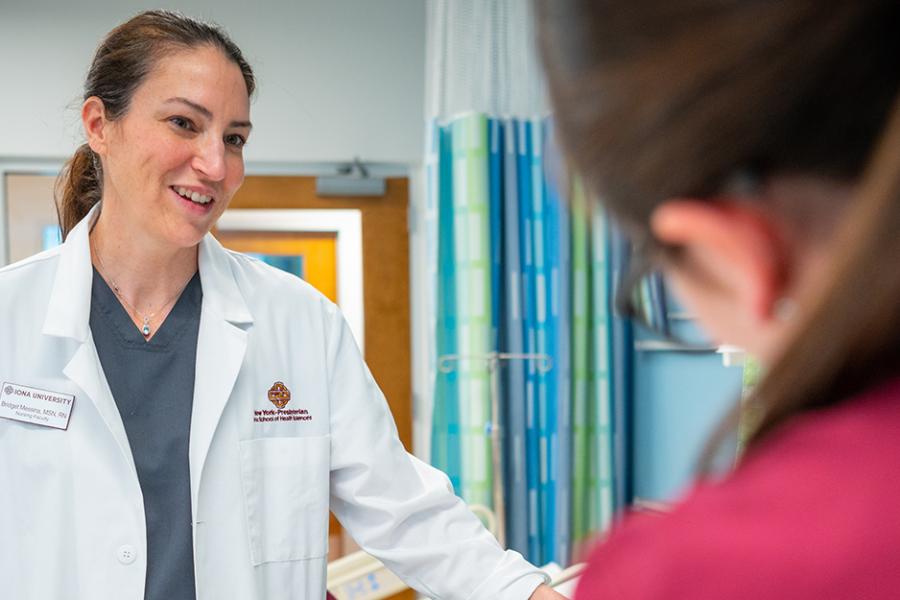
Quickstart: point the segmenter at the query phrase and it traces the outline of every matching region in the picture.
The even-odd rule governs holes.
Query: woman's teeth
[[[209,203],[212,199],[212,197],[207,196],[194,192],[182,187],[172,187],[176,192],[183,197],[192,201],[199,204],[205,204]]]

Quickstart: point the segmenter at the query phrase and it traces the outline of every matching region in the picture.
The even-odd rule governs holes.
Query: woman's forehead
[[[159,60],[135,93],[135,101],[140,99],[157,103],[166,102],[173,98],[184,99],[195,105],[206,108],[213,118],[222,118],[226,120],[247,120],[249,113],[249,99],[244,78],[239,67],[219,50],[209,45],[168,54]]]

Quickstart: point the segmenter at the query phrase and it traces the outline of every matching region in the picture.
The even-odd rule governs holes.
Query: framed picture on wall
[[[348,209],[233,209],[224,211],[213,233],[226,248],[251,255],[266,263],[303,278],[340,307],[361,350],[364,350],[363,272],[362,261],[362,219],[360,210]]]

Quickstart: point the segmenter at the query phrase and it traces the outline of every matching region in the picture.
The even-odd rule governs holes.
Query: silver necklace
[[[151,334],[151,321],[157,314],[165,309],[177,299],[187,286],[187,284],[176,294],[164,304],[149,314],[144,314],[131,304],[124,296],[121,292],[119,287],[111,277],[109,277],[101,256],[94,245],[93,240],[89,238],[91,247],[93,254],[97,258],[99,270],[104,279],[107,280],[116,297],[134,314],[140,318],[142,322],[141,332],[147,339]]]

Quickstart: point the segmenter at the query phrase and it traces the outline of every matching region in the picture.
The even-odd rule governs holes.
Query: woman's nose
[[[219,181],[224,179],[226,170],[225,151],[225,147],[223,142],[210,136],[203,139],[198,145],[193,162],[194,169],[203,174],[204,178],[213,181]]]

